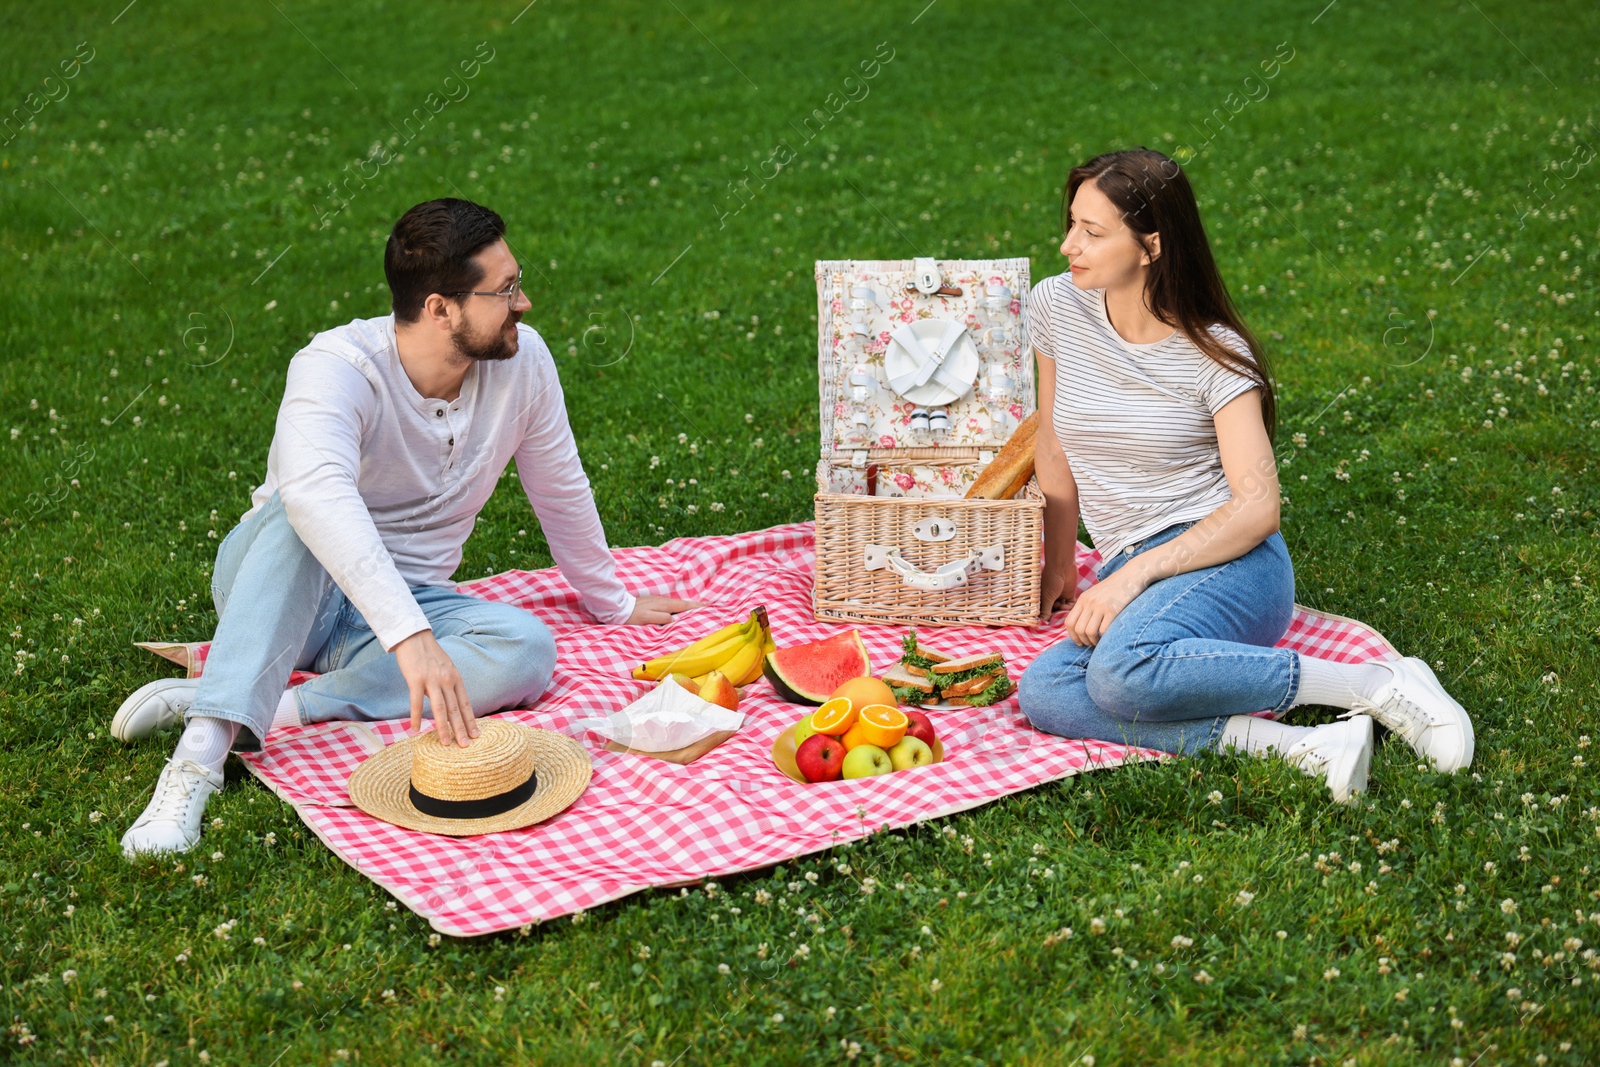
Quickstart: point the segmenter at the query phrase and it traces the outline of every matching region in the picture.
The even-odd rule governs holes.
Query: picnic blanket
[[[813,561],[812,524],[801,523],[732,536],[675,539],[660,547],[617,549],[618,573],[629,588],[704,602],[667,628],[594,625],[556,569],[505,572],[458,586],[465,593],[521,606],[541,617],[556,637],[559,657],[550,689],[533,707],[501,713],[520,722],[577,736],[595,763],[591,787],[570,809],[542,824],[525,830],[459,839],[409,831],[372,818],[351,805],[344,785],[359,762],[402,735],[407,723],[328,723],[277,732],[261,752],[242,757],[249,770],[285,800],[334,853],[449,936],[479,936],[558,918],[652,887],[681,885],[787,861],[880,831],[956,813],[1081,771],[1164,757],[1162,753],[1114,744],[1058,738],[1032,730],[1012,698],[993,706],[932,712],[946,755],[944,763],[908,772],[816,785],[796,784],[772,766],[771,743],[806,710],[779,700],[764,680],[751,685],[740,704],[747,720],[739,733],[688,767],[602,749],[603,740],[572,724],[627,705],[653,684],[631,679],[630,668],[766,605],[779,645],[816,641],[844,628],[815,620],[811,612]],[[1398,656],[1383,637],[1357,621],[1298,608],[1283,646],[1348,663]],[[1064,638],[1057,616],[1053,627],[940,629],[942,647],[1002,650],[1015,678],[1046,646]],[[902,626],[860,626],[875,668],[884,671],[899,658]],[[201,674],[209,645],[142,645]],[[1099,554],[1079,545],[1079,589],[1092,585]]]

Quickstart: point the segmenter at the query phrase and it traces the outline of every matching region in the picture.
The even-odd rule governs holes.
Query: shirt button
[[[453,446],[454,442],[454,441],[453,437],[449,439],[448,444]]]
[[[436,417],[442,417],[444,413],[444,409],[437,409],[436,412]]]

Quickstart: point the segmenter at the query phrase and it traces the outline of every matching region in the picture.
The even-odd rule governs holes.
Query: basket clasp
[[[897,547],[868,544],[864,551],[864,569],[871,571],[887,568],[900,575],[905,585],[914,588],[935,591],[954,589],[966,585],[971,573],[977,570],[997,571],[1004,569],[1004,546],[998,544],[970,550],[966,556],[941,566],[933,571],[923,571],[904,558]]]

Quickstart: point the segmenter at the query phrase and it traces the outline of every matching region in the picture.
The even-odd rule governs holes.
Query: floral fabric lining
[[[912,288],[914,273],[912,261],[818,261],[816,268],[819,302],[819,363],[822,460],[817,468],[820,492],[868,494],[868,470],[854,464],[854,454],[864,450],[878,467],[873,477],[873,495],[892,497],[962,497],[980,472],[975,463],[880,464],[886,450],[939,447],[1000,450],[1021,420],[1037,406],[1025,307],[1031,285],[1027,258],[984,261],[939,261],[944,285],[961,289],[961,295],[926,295]],[[914,404],[896,395],[888,386],[884,359],[895,329],[923,318],[962,321],[981,353],[977,382],[944,410],[950,427],[944,433],[920,433],[911,426]],[[852,377],[859,367],[871,371],[865,398],[857,396]],[[1010,397],[992,387],[1000,375],[1012,380]],[[1010,293],[1001,304],[987,290],[1002,286]]]

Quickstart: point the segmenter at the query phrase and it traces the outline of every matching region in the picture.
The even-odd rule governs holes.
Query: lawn
[[[1595,777],[1600,642],[1596,369],[1596,9],[1592,4],[1110,3],[613,3],[112,3],[8,10],[1,50],[0,277],[6,297],[0,400],[4,557],[0,763],[3,1058],[26,1063],[1062,1063],[1577,1064],[1600,1058],[1600,792]],[[1099,151],[1141,142],[1185,161],[1230,289],[1276,361],[1284,525],[1303,604],[1363,619],[1436,668],[1479,724],[1474,771],[1449,778],[1422,770],[1400,743],[1381,747],[1365,803],[1335,809],[1317,783],[1279,765],[1222,755],[1092,774],[815,858],[689,890],[647,892],[562,923],[475,941],[445,940],[335,858],[235,763],[200,848],[177,862],[127,864],[116,847],[168,753],[169,738],[124,748],[106,730],[121,698],[165,669],[130,641],[210,637],[209,566],[262,476],[287,360],[313,331],[387,311],[381,247],[394,218],[417,200],[463,194],[500,210],[551,349],[611,541],[624,546],[808,519],[816,440],[814,259],[1030,256],[1035,279],[1060,271],[1059,191],[1070,166]],[[469,541],[459,578],[550,562],[519,485],[507,477]]]

